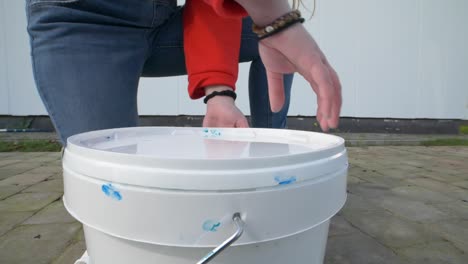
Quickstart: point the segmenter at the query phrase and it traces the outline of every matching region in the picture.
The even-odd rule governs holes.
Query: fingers
[[[237,128],[249,128],[249,125],[247,120],[243,115],[242,118],[238,119],[235,124],[234,127]]]
[[[283,74],[273,72],[267,69],[266,71],[268,83],[268,88],[270,105],[272,113],[273,112],[279,112],[283,107],[285,100],[284,87]]]
[[[335,89],[329,71],[325,65],[321,63],[316,63],[309,73],[302,74],[309,82],[316,92],[317,98],[318,109],[317,110],[317,119],[323,131],[328,131],[328,129],[332,127],[333,123],[335,120],[332,115],[332,111],[336,94],[335,93]]]
[[[332,81],[334,90],[335,91],[333,101],[332,100],[331,118],[329,122],[328,123],[329,127],[333,128],[337,128],[338,127],[340,112],[342,104],[342,100],[341,85],[339,78],[337,74],[334,69],[330,67],[332,66],[328,66]]]

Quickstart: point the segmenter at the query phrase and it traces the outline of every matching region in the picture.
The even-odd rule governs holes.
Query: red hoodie
[[[184,35],[184,49],[189,85],[188,89],[191,99],[196,99],[205,96],[204,87],[211,85],[225,85],[235,89],[238,73],[238,64],[241,39],[242,19],[246,14],[245,10],[235,2],[231,0],[187,0],[185,5],[183,17]]]

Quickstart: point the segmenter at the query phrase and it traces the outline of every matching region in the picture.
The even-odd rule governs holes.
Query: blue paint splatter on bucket
[[[296,182],[296,178],[295,176],[287,177],[283,177],[277,176],[274,178],[275,180],[278,184],[279,185],[286,185],[291,184],[295,182]]]
[[[216,232],[218,227],[222,226],[221,225],[221,223],[217,221],[209,220],[208,220],[204,222],[202,226],[203,230],[211,232]]]
[[[105,195],[113,199],[118,201],[122,200],[122,196],[120,193],[112,184],[108,183],[109,184],[103,184],[101,188],[101,189]]]
[[[217,137],[221,136],[221,131],[217,129],[209,129],[205,128],[203,129],[204,137]]]

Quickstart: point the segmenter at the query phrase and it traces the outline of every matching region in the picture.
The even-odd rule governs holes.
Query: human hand
[[[203,122],[203,127],[226,127],[245,128],[249,127],[246,117],[242,113],[236,106],[233,98],[226,96],[216,96],[207,101],[207,110]],[[225,86],[214,86],[205,88],[205,91],[207,95],[214,91],[219,91],[226,90],[232,88]]]
[[[297,72],[300,74],[309,82],[317,96],[317,119],[323,131],[328,131],[329,128],[335,128],[338,126],[340,110],[342,105],[341,86],[338,76],[313,38],[301,24],[297,24],[287,29],[272,36],[261,40],[259,44],[259,52],[266,69],[268,81],[270,103],[272,111],[276,112],[281,110],[285,100],[283,84],[283,74]]]

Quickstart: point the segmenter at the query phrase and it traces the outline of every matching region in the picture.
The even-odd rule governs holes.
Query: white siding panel
[[[444,2],[440,2],[435,0],[426,0],[422,2],[421,15],[422,13],[421,26],[420,81],[418,88],[419,92],[417,98],[419,98],[418,116],[423,117],[430,116],[434,118],[445,118],[449,117],[456,118],[466,118],[468,95],[468,78],[466,73],[468,66],[468,34],[466,14],[468,11],[468,4],[466,1],[452,0],[450,5]]]
[[[35,87],[32,71],[29,40],[26,29],[27,23],[25,9],[25,1],[4,1],[5,27],[7,31],[6,44],[7,51],[6,56],[7,72],[8,76],[9,102],[9,110],[11,115],[38,115],[47,114]]]
[[[356,36],[360,42],[359,47],[357,82],[357,96],[356,115],[372,117],[391,117],[396,116],[404,118],[411,118],[415,116],[416,108],[414,99],[417,92],[417,63],[418,45],[417,41],[418,25],[414,22],[417,17],[417,1],[395,0],[391,1],[379,0],[360,0],[361,11],[356,14]]]
[[[8,81],[7,68],[6,57],[6,39],[5,41],[6,35],[5,14],[6,10],[4,1],[0,1],[0,115],[9,113],[9,104]]]
[[[178,98],[179,88],[179,77],[168,77],[166,78],[141,78],[139,83],[138,98],[138,109],[140,115],[173,115],[178,112],[178,106],[179,102]]]

